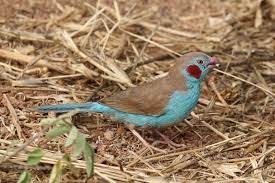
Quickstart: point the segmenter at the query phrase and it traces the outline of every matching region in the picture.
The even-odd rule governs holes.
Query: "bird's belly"
[[[173,124],[181,121],[189,115],[189,114],[194,108],[198,102],[199,96],[200,95],[199,92],[193,92],[191,91],[187,93],[177,92],[175,92],[172,96],[165,110],[167,112],[160,118],[164,118],[159,125],[163,126],[166,125],[171,125]]]

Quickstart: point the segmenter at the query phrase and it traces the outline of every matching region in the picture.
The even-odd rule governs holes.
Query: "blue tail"
[[[67,104],[53,105],[49,105],[39,106],[35,108],[37,110],[41,112],[49,112],[51,111],[60,113],[65,112],[71,111],[77,109],[81,111],[79,112],[101,112],[97,110],[99,104],[95,102],[89,102],[87,103],[82,103],[76,104],[78,103],[72,104]]]

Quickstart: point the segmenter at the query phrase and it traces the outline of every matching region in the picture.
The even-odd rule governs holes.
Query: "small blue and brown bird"
[[[191,112],[198,102],[200,95],[200,87],[201,83],[211,69],[217,65],[217,61],[216,57],[212,57],[200,52],[192,52],[184,55],[177,59],[176,63],[169,71],[168,75],[162,78],[153,81],[153,82],[144,84],[121,92],[97,102],[93,102],[74,104],[48,105],[36,107],[39,111],[44,112],[54,111],[55,112],[65,112],[77,109],[81,112],[99,112],[115,118],[116,120],[137,126],[143,126],[160,127],[174,124],[183,120]]]

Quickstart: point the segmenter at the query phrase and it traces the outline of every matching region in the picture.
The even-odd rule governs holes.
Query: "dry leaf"
[[[223,164],[217,164],[215,165],[216,169],[225,174],[232,176],[232,177],[236,177],[236,174],[235,173],[241,172],[241,171],[238,166],[237,164],[231,163],[225,163]]]
[[[99,74],[96,72],[88,68],[83,64],[72,64],[72,65],[71,69],[78,72],[82,74],[86,77],[92,80],[93,78],[94,80],[94,76],[98,76]]]
[[[151,183],[170,183],[167,179],[166,181],[164,177],[146,177],[145,180]]]
[[[271,12],[270,18],[273,20],[275,20],[275,0],[267,0],[266,2],[270,5],[271,10],[269,11],[271,11],[270,14]]]
[[[34,46],[30,45],[28,45],[24,47],[20,47],[15,50],[19,52],[22,54],[27,55],[34,52],[35,50]]]
[[[254,26],[257,28],[261,25],[262,25],[263,19],[262,15],[262,11],[261,4],[262,0],[258,0],[256,14]]]
[[[224,20],[221,18],[213,17],[209,17],[208,20],[209,26],[214,28],[215,27],[219,25],[224,23]]]

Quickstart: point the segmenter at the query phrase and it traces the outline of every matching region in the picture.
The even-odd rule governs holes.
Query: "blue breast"
[[[136,126],[151,126],[158,127],[170,125],[182,121],[192,110],[196,105],[198,101],[200,94],[200,84],[192,86],[188,91],[189,92],[176,91],[173,93],[165,109],[165,113],[161,115],[157,116],[152,116],[132,114],[126,113],[104,105],[103,104],[95,103],[92,105],[91,110],[95,112],[101,112],[109,115],[113,117],[117,120],[127,123],[133,124]]]

